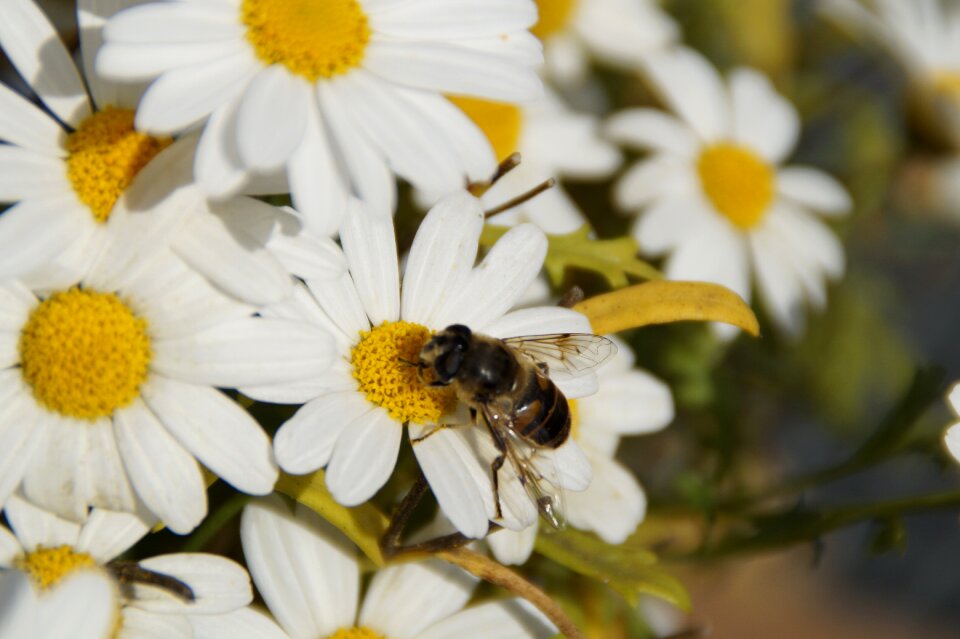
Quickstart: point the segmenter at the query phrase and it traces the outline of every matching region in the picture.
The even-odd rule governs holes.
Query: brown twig
[[[494,216],[513,208],[533,198],[556,185],[556,179],[550,178],[524,193],[485,212],[485,218],[489,219]]]
[[[488,582],[502,587],[518,596],[522,597],[538,608],[557,628],[567,639],[585,639],[585,637],[559,605],[543,591],[511,569],[507,568],[489,557],[465,548],[459,548],[439,552],[434,556],[455,565]]]

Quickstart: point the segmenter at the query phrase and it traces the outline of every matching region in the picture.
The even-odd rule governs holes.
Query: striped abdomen
[[[524,388],[516,397],[513,413],[513,431],[537,445],[550,448],[557,448],[565,442],[569,435],[571,420],[568,402],[563,394],[549,378],[532,369],[525,371]]]

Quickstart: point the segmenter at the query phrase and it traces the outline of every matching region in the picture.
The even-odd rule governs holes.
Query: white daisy
[[[453,98],[454,102],[478,125],[490,141],[498,159],[502,161],[516,151],[523,157],[521,164],[499,179],[481,198],[482,204],[489,209],[554,177],[578,180],[595,180],[608,177],[619,167],[622,157],[616,147],[599,136],[599,122],[594,116],[569,110],[558,95],[548,92],[542,100],[526,104],[510,104],[470,98]],[[523,222],[532,222],[547,233],[556,234],[572,233],[587,222],[579,207],[558,184],[534,198],[496,216],[495,224],[510,226]]]
[[[581,446],[593,469],[593,480],[586,490],[579,492],[564,491],[563,498],[567,522],[575,527],[594,532],[609,544],[622,544],[646,516],[646,498],[641,486],[630,471],[614,458],[621,436],[653,433],[663,429],[672,421],[674,414],[673,400],[668,386],[648,373],[634,368],[635,358],[629,346],[613,338],[618,344],[618,351],[613,360],[598,372],[599,390],[594,395],[571,401],[572,425],[571,437]],[[513,564],[525,563],[532,552],[538,528],[536,524],[522,531],[501,530],[485,539],[500,563]]]
[[[588,60],[591,55],[606,63],[630,69],[644,56],[667,48],[678,40],[678,29],[675,23],[659,6],[658,0],[537,0],[540,20],[531,31],[543,41],[547,76],[562,84],[573,84],[583,79],[588,70]]]
[[[286,382],[304,377],[320,377],[328,368],[335,352],[327,333],[304,323],[251,317],[252,309],[222,294],[170,253],[145,268],[128,250],[132,243],[119,236],[84,280],[68,288],[36,291],[13,279],[0,286],[0,502],[22,482],[26,497],[62,516],[82,522],[90,505],[132,512],[137,497],[175,532],[189,532],[206,514],[205,486],[197,461],[244,493],[265,494],[271,490],[277,475],[269,438],[249,414],[215,388]]]
[[[236,192],[250,174],[284,173],[296,208],[303,213],[314,231],[325,235],[337,230],[350,192],[382,211],[392,211],[395,198],[395,174],[426,190],[445,192],[493,172],[494,158],[482,134],[441,93],[520,101],[537,97],[541,89],[534,67],[542,58],[539,42],[525,30],[536,21],[536,8],[531,0],[424,0],[416,2],[373,0],[228,0],[220,3],[179,1],[149,4],[123,12],[108,23],[97,69],[107,76],[124,81],[153,80],[137,111],[137,128],[166,135],[199,125],[203,127],[194,174],[209,194],[217,197]]]
[[[176,593],[170,588],[118,578],[120,568],[109,564],[149,532],[151,525],[133,514],[94,509],[86,523],[81,525],[60,518],[17,497],[12,497],[5,505],[4,512],[12,530],[0,526],[0,569],[21,572],[28,575],[39,600],[55,594],[64,580],[79,573],[88,572],[107,577],[112,582],[109,632],[93,636],[106,639],[148,639],[156,637],[191,637],[188,618],[192,615],[222,614],[250,605],[252,594],[249,577],[244,568],[227,558],[201,553],[175,553],[136,561],[141,568],[178,581],[175,587],[186,586],[191,591]]]
[[[872,38],[898,59],[908,73],[914,92],[913,107],[933,125],[930,132],[940,137],[947,135],[954,146],[960,146],[960,5],[953,1],[931,0],[820,0],[820,7],[824,14],[860,33]]]
[[[3,612],[0,616],[0,637],[15,639],[21,637],[33,639],[61,639],[66,636],[75,639],[103,639],[110,636],[115,622],[116,605],[115,600],[115,588],[108,576],[95,573],[84,573],[66,577],[63,582],[44,596],[34,587],[29,576],[19,571],[0,571],[0,601],[4,602]]]
[[[267,314],[310,321],[334,333],[339,357],[328,375],[305,377],[295,384],[264,388],[242,388],[243,393],[264,401],[306,403],[275,435],[275,453],[279,464],[287,473],[304,474],[326,466],[326,482],[335,498],[346,506],[365,502],[387,481],[397,460],[404,423],[413,441],[431,432],[457,408],[452,389],[427,388],[418,380],[416,369],[403,361],[417,361],[420,349],[432,332],[460,322],[481,333],[499,337],[560,332],[591,332],[586,317],[567,308],[545,307],[508,312],[538,274],[546,252],[546,236],[532,225],[517,226],[502,237],[479,265],[475,265],[484,216],[479,200],[463,191],[448,196],[430,211],[419,228],[408,257],[401,287],[392,219],[367,212],[356,205],[341,230],[343,253],[329,240],[319,249],[338,256],[348,270],[336,279],[321,279],[303,275],[306,285],[297,289],[291,301],[266,309]],[[439,503],[458,530],[471,537],[482,537],[496,511],[492,493],[490,464],[495,454],[489,435],[477,427],[445,428],[414,445],[414,451]],[[538,512],[509,467],[500,473],[504,526],[521,530],[532,523]],[[567,487],[580,491],[588,484],[591,469],[573,441],[556,451]],[[592,374],[571,381],[562,388],[573,397],[596,390],[596,375]]]
[[[290,278],[279,263],[264,250],[259,221],[278,216],[272,207],[249,198],[239,197],[211,205],[192,183],[192,159],[196,136],[175,142],[137,132],[132,128],[138,91],[106,81],[90,71],[105,17],[133,1],[78,0],[78,16],[83,74],[79,71],[49,21],[31,0],[6,0],[0,22],[0,45],[49,113],[0,83],[0,156],[0,202],[14,205],[0,216],[0,279],[29,275],[40,286],[58,286],[82,278],[113,231],[120,225],[140,226],[136,248],[142,260],[169,247],[221,289],[253,303],[276,302],[291,292]]]
[[[762,74],[745,68],[733,71],[726,83],[704,58],[688,48],[648,58],[647,73],[667,105],[676,112],[677,118],[652,109],[631,108],[613,116],[607,131],[620,142],[652,152],[649,157],[630,169],[615,187],[614,200],[624,210],[643,212],[632,231],[643,250],[652,255],[667,254],[664,270],[670,279],[711,281],[723,284],[749,301],[751,270],[772,320],[790,335],[802,330],[804,301],[819,309],[826,303],[826,280],[842,276],[844,269],[843,245],[815,213],[832,218],[848,213],[852,205],[849,195],[830,175],[807,167],[779,167],[794,147],[799,133],[799,119],[793,106],[778,94]]]
[[[960,421],[955,421],[948,426],[944,436],[944,441],[947,449],[954,458],[960,461]],[[960,382],[953,385],[948,394],[947,399],[950,408],[955,416],[960,416]]]
[[[341,533],[307,509],[297,504],[295,513],[277,497],[248,504],[242,517],[241,532],[244,554],[254,582],[276,621],[251,608],[220,616],[195,616],[190,619],[197,635],[214,639],[312,639],[322,637],[333,639],[456,639],[464,637],[502,637],[506,639],[544,639],[554,636],[557,631],[538,614],[516,600],[504,600],[464,608],[476,585],[476,579],[458,568],[435,560],[389,567],[376,572],[360,606],[360,571],[355,548]]]

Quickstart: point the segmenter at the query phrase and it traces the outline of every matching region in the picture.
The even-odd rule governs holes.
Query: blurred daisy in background
[[[118,225],[137,226],[137,233],[127,232],[142,263],[168,247],[220,288],[251,303],[275,302],[290,294],[290,275],[262,248],[267,238],[257,230],[279,220],[276,209],[253,199],[238,197],[213,205],[191,184],[195,137],[173,142],[169,137],[154,137],[134,130],[135,108],[140,91],[106,81],[91,70],[107,8],[130,3],[78,2],[78,17],[83,74],[78,70],[49,20],[31,0],[9,0],[3,4],[4,19],[0,23],[0,45],[49,113],[0,83],[0,142],[0,197],[0,203],[14,204],[0,216],[0,278],[19,277],[48,286],[64,285],[83,278]]]
[[[819,0],[819,6],[823,14],[860,35],[870,38],[888,50],[904,67],[912,83],[912,105],[925,131],[941,142],[948,142],[954,148],[960,148],[960,5],[950,0]]]
[[[591,396],[570,401],[572,419],[571,436],[582,448],[593,468],[593,480],[586,490],[579,492],[564,491],[563,498],[567,523],[575,527],[594,532],[609,544],[622,544],[643,520],[646,513],[646,497],[641,486],[630,471],[614,458],[621,437],[657,432],[667,426],[674,418],[673,398],[668,386],[648,373],[634,368],[635,358],[628,345],[614,338],[619,348],[612,361],[598,371],[599,390]],[[530,557],[539,527],[534,525],[522,531],[501,530],[485,538],[497,560],[506,564],[522,564]]]
[[[499,179],[481,198],[482,204],[489,209],[552,178],[583,180],[599,180],[610,176],[620,165],[622,158],[618,149],[600,136],[598,119],[591,115],[574,112],[566,107],[558,95],[548,92],[543,100],[523,105],[500,103],[476,99],[458,98],[452,99],[481,129],[492,144],[498,160],[502,161],[515,152],[521,153],[521,164]],[[521,222],[533,222],[546,233],[557,234],[572,233],[588,222],[577,205],[559,184],[541,194],[496,216],[494,224],[511,226]]]
[[[628,146],[650,151],[650,156],[629,169],[614,188],[614,202],[625,211],[641,213],[632,231],[643,251],[654,256],[667,254],[664,271],[669,279],[710,281],[725,285],[749,301],[752,272],[771,320],[789,336],[803,331],[805,304],[820,309],[826,304],[826,280],[842,277],[845,262],[842,244],[819,216],[833,218],[847,214],[853,203],[840,183],[821,171],[806,167],[780,167],[796,145],[801,123],[793,106],[775,91],[765,76],[748,68],[735,70],[726,82],[702,55],[685,48],[673,52],[649,57],[645,68],[652,84],[676,116],[645,108],[630,108],[611,117],[606,128],[611,137]],[[734,336],[733,327],[717,327],[723,335]]]
[[[539,19],[532,31],[544,44],[545,69],[547,77],[561,85],[575,84],[583,80],[588,73],[590,56],[605,63],[633,70],[640,58],[650,53],[662,50],[675,43],[679,37],[677,25],[659,6],[657,0],[537,0]]]
[[[531,0],[428,0],[413,3],[372,0],[231,0],[213,3],[179,2],[152,3],[121,12],[108,23],[97,69],[107,77],[128,82],[151,81],[137,112],[136,128],[165,136],[198,126],[203,128],[196,157],[195,176],[208,194],[219,198],[239,191],[252,173],[285,175],[294,205],[316,233],[327,234],[337,231],[350,193],[357,195],[379,213],[392,213],[395,203],[395,174],[428,191],[446,192],[492,173],[495,164],[491,148],[477,128],[441,94],[466,95],[513,102],[538,98],[542,88],[534,67],[543,59],[540,45],[527,30],[536,20],[536,7]]]
[[[342,251],[327,239],[327,250],[347,266],[338,278],[314,279],[307,276],[290,301],[265,309],[263,314],[312,322],[335,335],[338,357],[327,376],[305,376],[294,382],[266,388],[241,388],[242,392],[256,400],[306,404],[278,430],[273,444],[277,461],[285,472],[302,475],[326,466],[326,486],[341,504],[352,506],[370,499],[390,477],[399,453],[404,424],[409,424],[409,437],[416,442],[413,450],[444,512],[461,532],[471,537],[484,536],[495,513],[490,470],[493,445],[487,432],[470,425],[451,388],[427,388],[418,378],[415,360],[432,333],[459,322],[478,332],[499,337],[548,333],[591,332],[585,316],[566,308],[542,307],[509,312],[541,270],[548,242],[541,231],[528,223],[511,229],[490,250],[480,265],[475,265],[484,216],[480,201],[462,190],[438,202],[421,223],[409,253],[401,284],[393,219],[368,212],[358,202],[341,231]],[[501,475],[502,526],[519,530],[531,525],[538,511],[508,463]],[[590,480],[590,465],[574,441],[552,452],[563,472],[560,478],[569,489],[582,490]],[[562,388],[571,398],[596,391],[596,375],[591,373]],[[438,424],[451,424],[457,419],[464,427],[436,429]]]
[[[190,532],[206,514],[206,487],[197,461],[244,493],[268,494],[278,476],[268,436],[245,410],[217,389],[282,382],[325,374],[335,354],[327,333],[307,323],[252,317],[253,309],[221,294],[171,253],[145,267],[125,251],[131,242],[118,241],[114,250],[107,249],[85,279],[67,288],[32,290],[16,279],[0,284],[0,483],[0,504],[21,482],[27,498],[63,517],[82,522],[90,505],[131,512],[139,500],[176,533]]]
[[[122,572],[131,573],[131,563],[110,564],[148,533],[151,525],[133,514],[94,509],[85,524],[81,525],[62,519],[17,497],[13,497],[5,504],[4,513],[12,531],[0,525],[0,569],[20,572],[28,576],[38,601],[54,595],[66,579],[82,573],[95,573],[113,582],[109,592],[110,601],[109,632],[91,635],[100,639],[144,639],[159,637],[191,637],[188,616],[226,613],[248,605],[252,600],[250,579],[243,567],[224,557],[202,553],[176,553],[138,560],[136,566],[175,580],[171,587],[150,583],[124,581]],[[79,636],[72,627],[70,634],[54,635],[58,638]],[[57,620],[47,618],[34,621],[53,625]],[[17,637],[44,636],[31,634]]]
[[[956,421],[949,426],[945,432],[944,439],[947,449],[956,460],[960,463],[960,421]],[[950,390],[947,397],[948,405],[955,416],[960,417],[960,383],[955,383]]]
[[[333,639],[459,639],[463,637],[502,637],[506,639],[545,639],[555,636],[557,630],[526,605],[511,599],[465,607],[478,581],[457,567],[435,560],[391,566],[376,572],[360,604],[360,567],[353,544],[335,528],[299,504],[293,509],[276,497],[250,503],[244,510],[240,531],[245,559],[258,589],[274,619],[251,607],[220,616],[192,616],[191,623],[197,636],[236,639],[292,639],[326,637]]]

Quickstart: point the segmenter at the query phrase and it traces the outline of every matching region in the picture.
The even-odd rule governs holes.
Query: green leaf
[[[591,230],[588,224],[567,235],[548,235],[548,251],[544,264],[547,273],[554,286],[562,285],[565,273],[569,267],[594,272],[602,276],[613,289],[622,288],[629,283],[628,276],[645,280],[662,279],[661,273],[649,264],[637,258],[638,247],[634,239],[627,237],[611,239],[596,239],[590,237]],[[509,229],[505,227],[486,225],[481,236],[481,244],[486,247],[492,246]]]
[[[369,502],[356,507],[346,507],[338,503],[326,488],[324,470],[319,470],[312,474],[303,476],[281,475],[274,489],[289,496],[312,510],[332,524],[352,540],[377,567],[382,567],[386,561],[380,551],[379,542],[387,528],[389,521],[385,515]]]
[[[631,605],[637,605],[641,594],[650,595],[664,600],[687,612],[692,607],[689,594],[679,580],[657,565],[657,556],[650,551],[633,547],[609,545],[591,534],[569,528],[562,532],[545,531],[537,537],[536,548],[541,554],[578,573],[608,584],[626,598]]]

